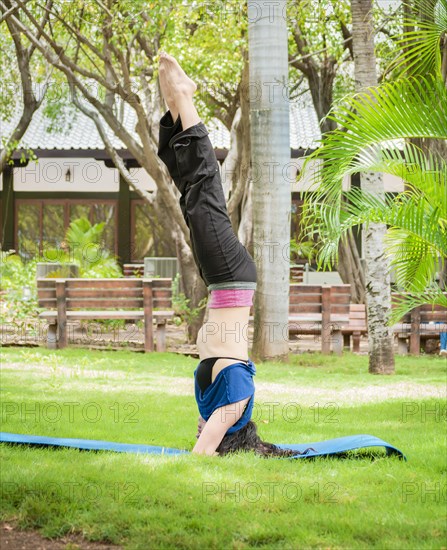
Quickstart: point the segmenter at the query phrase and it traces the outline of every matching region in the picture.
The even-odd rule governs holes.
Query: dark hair
[[[283,449],[273,444],[261,440],[257,432],[257,426],[251,419],[244,427],[230,435],[225,435],[217,450],[220,456],[240,451],[252,451],[259,455],[267,457],[290,457],[299,454],[305,454],[311,449],[307,449],[302,453],[288,449]]]

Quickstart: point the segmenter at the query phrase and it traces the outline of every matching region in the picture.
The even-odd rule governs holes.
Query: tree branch
[[[44,12],[41,23],[40,24],[42,28],[45,28],[47,24],[49,21],[49,16],[48,12]],[[30,56],[32,55],[36,47],[32,44],[29,45],[28,51]],[[50,10],[51,9],[53,4],[53,0],[48,0],[47,2],[47,6]],[[37,37],[38,41],[40,38],[40,34],[38,34]]]
[[[32,28],[28,27],[12,14],[8,18],[12,20],[28,39],[43,55],[46,60],[65,75],[70,86],[74,86],[104,120],[114,133],[126,146],[131,152],[136,161],[147,171],[156,182],[162,200],[166,210],[170,212],[178,225],[185,241],[189,242],[189,231],[181,213],[173,186],[167,184],[170,180],[166,169],[162,167],[157,157],[157,146],[151,135],[146,114],[142,106],[138,95],[125,90],[118,84],[114,89],[103,77],[85,70],[65,55],[62,47],[45,32],[42,33],[42,40],[37,40]],[[124,101],[134,109],[138,117],[137,132],[142,144],[137,141],[116,117],[112,106],[101,102],[96,95],[92,94],[84,83],[78,76],[90,77],[103,86],[106,90],[115,91],[122,97]],[[39,23],[34,19],[30,24],[39,31]],[[4,6],[4,1],[0,0],[0,6]]]
[[[94,80],[106,88],[109,86],[103,76],[84,69],[78,65],[74,64],[70,58],[65,53],[66,46],[59,45],[51,36],[49,36],[36,19],[25,6],[23,1],[19,0],[15,0],[19,5],[27,16],[41,38],[44,38],[47,43],[57,55],[59,59],[63,61],[66,66],[88,79]],[[12,16],[22,25],[22,31],[27,37],[31,41],[35,44],[40,43],[40,38],[38,40],[32,33],[32,32],[13,15]],[[0,7],[5,4],[0,0]],[[117,82],[117,93],[119,90],[119,86]]]
[[[105,146],[106,150],[120,174],[127,184],[138,193],[139,196],[150,204],[154,204],[155,195],[147,191],[137,182],[131,177],[130,173],[126,167],[123,160],[118,154],[107,135],[105,130],[97,113],[86,107],[79,99],[73,84],[71,87],[71,94],[73,103],[80,111],[94,122],[98,132]]]
[[[344,22],[340,19],[339,18],[340,23],[340,27],[342,32],[344,48],[349,50],[350,56],[352,60],[354,57],[353,49],[352,34],[347,27]]]
[[[13,41],[16,52],[16,57],[20,75],[22,92],[23,110],[19,121],[0,154],[0,173],[2,173],[10,159],[13,152],[28,128],[34,114],[40,106],[46,93],[48,86],[48,82],[44,85],[42,94],[38,100],[34,94],[30,62],[33,50],[25,48],[21,40],[20,31],[14,23],[11,17],[12,13],[9,9],[9,14],[5,21]]]
[[[10,8],[5,10],[5,8],[2,8],[2,12],[3,10],[4,12],[0,19],[0,24],[16,11],[18,8],[18,6],[13,6]]]

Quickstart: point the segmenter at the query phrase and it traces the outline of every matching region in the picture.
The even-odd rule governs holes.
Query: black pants
[[[166,165],[173,180],[181,194],[180,207],[190,232],[193,253],[202,278],[210,290],[218,288],[256,288],[256,269],[253,259],[234,233],[227,211],[217,160],[205,125],[201,122],[183,131],[180,117],[174,122],[169,110],[162,118],[160,122],[159,144],[158,155]]]

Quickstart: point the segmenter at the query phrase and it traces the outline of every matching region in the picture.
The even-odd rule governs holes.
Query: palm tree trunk
[[[369,372],[375,374],[394,374],[393,332],[388,324],[391,307],[391,296],[389,263],[384,254],[383,239],[386,232],[386,226],[382,224],[371,223],[369,229],[365,230],[364,249],[365,266],[366,299],[368,322],[369,358]],[[377,85],[376,60],[374,48],[374,30],[372,16],[372,0],[351,0],[351,5],[353,25],[353,47],[355,71],[356,89],[358,90]],[[361,174],[361,189],[368,193],[373,193],[379,196],[384,196],[383,175],[374,173]]]
[[[255,301],[255,330],[252,354],[254,358],[263,360],[274,358],[286,360],[288,356],[289,261],[291,201],[290,187],[282,176],[282,169],[290,160],[289,123],[289,107],[285,92],[288,81],[288,49],[286,20],[281,11],[285,3],[256,0],[248,0],[249,30],[249,52],[251,139],[251,154],[253,174],[254,245],[258,274],[258,285]]]

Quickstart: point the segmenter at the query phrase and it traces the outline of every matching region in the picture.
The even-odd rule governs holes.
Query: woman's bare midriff
[[[197,340],[197,344],[200,360],[206,359],[212,357],[220,357],[213,367],[212,378],[212,382],[223,368],[235,362],[233,358],[245,361],[248,359],[248,328],[250,307],[238,307],[236,308],[217,308],[208,310],[208,318],[199,331]]]

